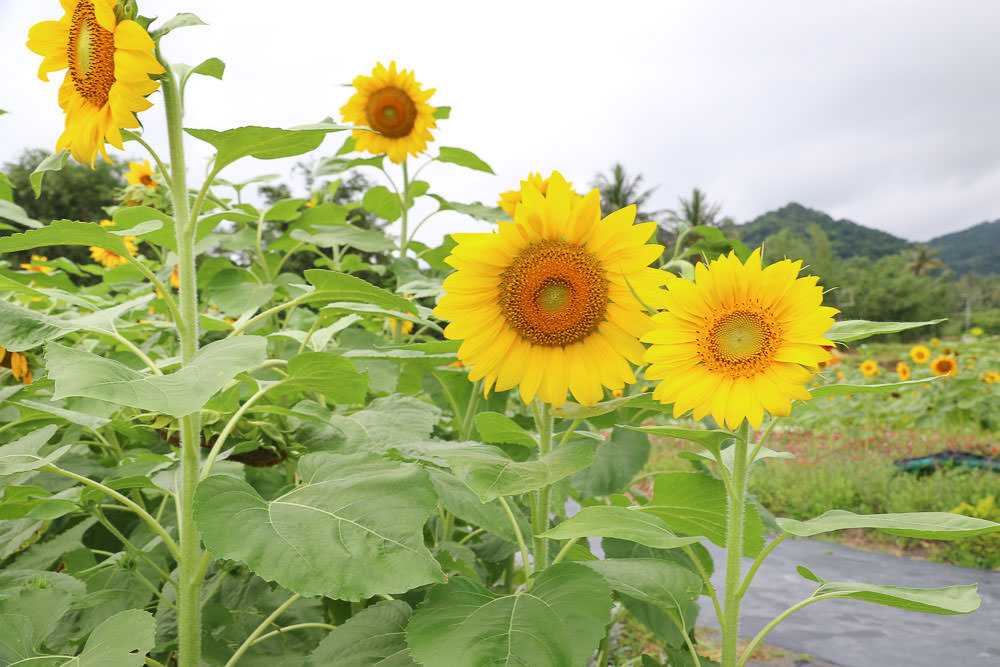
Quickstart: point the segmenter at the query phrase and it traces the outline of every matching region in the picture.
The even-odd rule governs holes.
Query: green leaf
[[[139,667],[145,664],[145,656],[155,645],[155,622],[151,614],[137,609],[129,609],[115,614],[98,625],[90,635],[80,655],[75,659],[62,664],[67,667]]]
[[[368,378],[357,370],[349,360],[340,355],[324,352],[307,352],[293,357],[288,364],[288,378],[281,381],[279,386],[269,392],[273,396],[289,395],[300,392],[312,392],[321,394],[334,404],[358,404],[364,402],[368,386]]]
[[[45,401],[25,399],[15,402],[15,404],[33,411],[49,414],[65,420],[71,424],[76,424],[87,427],[97,429],[107,425],[111,420],[107,418],[80,412],[63,408],[54,404],[50,401],[46,400]]]
[[[831,341],[847,342],[865,338],[873,335],[893,333],[923,326],[929,326],[945,321],[943,318],[929,321],[917,322],[874,322],[863,320],[847,320],[835,322],[824,336]]]
[[[362,206],[375,215],[389,222],[394,221],[400,217],[401,213],[401,209],[399,197],[385,186],[376,186],[369,189],[365,194],[362,201]]]
[[[418,314],[416,306],[412,301],[383,289],[379,288],[360,278],[339,272],[317,269],[309,269],[304,272],[306,280],[317,289],[308,295],[308,300],[342,301],[365,302],[381,307],[410,313],[414,315]]]
[[[517,539],[506,512],[497,500],[483,503],[476,494],[463,482],[449,473],[429,467],[427,471],[438,495],[441,506],[462,520],[483,528],[489,532],[511,543],[515,543]],[[530,534],[530,527],[517,504],[509,504],[511,510],[521,527],[522,535]]]
[[[52,342],[46,345],[46,368],[50,377],[55,383],[53,398],[57,399],[72,396],[82,396],[165,414],[178,418],[199,410],[208,400],[237,374],[261,364],[266,356],[266,339],[254,336],[239,336],[210,343],[199,350],[188,365],[173,373],[164,375],[153,375],[136,371],[118,362],[79,349],[69,348]]]
[[[584,497],[605,496],[622,491],[645,466],[649,456],[650,448],[648,435],[616,427],[606,440],[602,438],[596,449],[593,461],[590,466],[574,474],[569,483]]]
[[[381,453],[396,445],[428,439],[442,412],[436,406],[412,397],[397,395],[392,395],[374,400],[368,407],[348,415],[326,415],[323,421],[327,423],[327,427],[316,433],[315,438],[308,443],[314,449],[335,449],[342,452],[368,451]]]
[[[451,106],[441,106],[435,108],[433,115],[434,119],[448,119],[450,116]]]
[[[300,198],[295,198],[291,199],[280,199],[267,209],[263,215],[263,220],[272,221],[289,222],[298,219],[300,215],[300,209],[307,200]]]
[[[660,426],[641,426],[637,427],[625,425],[626,428],[656,436],[678,438],[701,445],[711,452],[714,456],[718,456],[722,446],[726,441],[739,438],[736,434],[721,430],[699,430]]]
[[[585,406],[572,402],[567,402],[562,406],[551,410],[553,416],[566,419],[588,419],[610,413],[621,408],[639,408],[644,410],[669,411],[671,407],[658,402],[648,393],[641,393],[596,403],[589,406]]]
[[[865,515],[861,515],[842,510],[830,510],[818,517],[804,521],[778,517],[777,521],[782,530],[799,537],[807,537],[838,530],[858,528],[874,528],[891,534],[909,537],[943,540],[948,540],[994,532],[1000,529],[1000,524],[983,519],[945,512],[896,513]]]
[[[441,146],[438,158],[439,162],[452,163],[475,170],[486,172],[491,174],[495,173],[490,166],[473,153],[464,149],[458,148]]]
[[[15,665],[20,662],[32,659],[35,655],[34,646],[41,641],[34,637],[33,625],[31,619],[21,614],[0,614],[0,664],[7,665]],[[50,667],[51,663],[41,667]]]
[[[496,444],[508,444],[521,445],[527,447],[537,447],[537,442],[533,436],[511,419],[502,414],[491,412],[481,412],[476,415],[475,420],[476,427],[482,440],[487,443]]]
[[[229,316],[238,317],[244,314],[253,312],[271,300],[275,291],[275,286],[271,284],[260,284],[251,272],[245,269],[235,268],[229,268],[215,273],[202,292],[204,297],[217,307],[220,311]]]
[[[417,456],[430,457],[433,462],[443,461],[485,502],[501,496],[510,496],[536,490],[554,483],[589,465],[593,458],[594,450],[589,444],[572,442],[551,451],[541,458],[522,462],[516,462],[508,458],[503,451],[496,447],[474,443],[418,443],[399,450],[406,455],[415,452]]]
[[[668,560],[635,558],[637,559],[610,559],[585,562],[586,566],[601,574],[613,590],[656,606],[665,611],[682,612],[687,604],[697,599],[702,589],[702,581],[699,575],[678,563]]]
[[[727,499],[725,487],[720,480],[697,473],[678,472],[659,475],[654,481],[654,494],[650,503],[642,506],[642,510],[661,518],[672,530],[691,535],[703,535],[719,546],[725,546],[727,531]],[[763,534],[764,530],[759,514],[749,498],[744,509],[744,556],[755,557],[764,546]]]
[[[106,229],[95,223],[80,222],[65,220],[57,220],[41,228],[0,238],[0,253],[13,252],[54,245],[73,245],[96,246],[123,256],[129,255],[123,240],[123,236],[136,236],[140,233],[146,233],[157,229],[160,223],[153,221],[146,222],[140,229],[118,230]]]
[[[306,660],[304,667],[327,667],[334,664],[340,667],[417,667],[410,657],[405,641],[405,630],[411,615],[411,607],[398,599],[379,602],[355,615],[324,638]]]
[[[315,177],[338,174],[360,166],[369,166],[381,168],[385,155],[372,156],[374,157],[349,159],[334,157],[321,159],[313,173]],[[348,141],[353,143],[353,138],[349,138]]]
[[[661,519],[654,515],[641,511],[638,506],[633,509],[606,505],[583,507],[578,513],[541,535],[554,539],[570,539],[597,536],[624,539],[655,548],[672,549],[701,541],[703,537],[680,537],[673,533]]]
[[[172,65],[172,69],[181,83],[181,90],[185,88],[189,79],[192,74],[200,74],[222,80],[225,69],[225,63],[221,60],[217,58],[210,58],[195,66],[191,66],[179,63]]]
[[[208,25],[193,13],[179,13],[159,27],[150,32],[150,36],[157,42],[164,36],[170,32],[176,29],[189,26]]]
[[[29,217],[23,208],[5,199],[0,199],[0,218],[9,220],[16,223],[29,228],[43,228],[42,223]]]
[[[70,449],[70,445],[62,446],[45,456],[41,456],[37,453],[53,436],[59,427],[50,424],[43,427],[7,444],[0,446],[0,476],[8,475],[35,470],[51,463],[58,459]]]
[[[321,144],[327,132],[347,128],[324,127],[317,129],[286,129],[256,126],[244,126],[238,128],[222,131],[203,129],[185,129],[189,134],[212,145],[217,151],[214,166],[214,170],[220,170],[240,158],[248,156],[260,159],[274,159],[295,156],[314,150]]]
[[[9,302],[0,301],[0,345],[10,351],[20,352],[31,349],[47,341],[74,331],[84,330],[106,333],[115,332],[114,322],[124,313],[144,306],[155,297],[152,293],[114,307],[79,316],[71,315],[53,316],[17,306]]]
[[[31,174],[29,180],[36,198],[41,196],[43,178],[46,172],[53,171],[60,171],[64,166],[69,155],[68,151],[63,150],[57,153],[51,154],[41,161]]]
[[[478,202],[467,204],[447,200],[440,196],[435,194],[428,195],[438,201],[440,211],[454,211],[469,216],[473,218],[490,222],[503,221],[509,221],[513,219],[502,209],[496,206],[488,206]]]
[[[454,667],[458,665],[522,665],[534,667],[573,667],[586,664],[605,634],[605,627],[610,621],[611,600],[609,588],[601,576],[582,565],[574,563],[561,563],[543,570],[529,591],[499,596],[466,577],[454,577],[447,585],[434,587],[414,613],[407,628],[407,641],[414,659],[425,667]]]
[[[301,229],[292,230],[290,234],[291,238],[323,247],[331,247],[348,246],[356,248],[364,252],[384,252],[394,249],[396,245],[395,241],[378,230],[372,230],[344,225],[313,226],[312,231]]]
[[[379,594],[401,592],[444,579],[438,564],[423,544],[423,525],[436,504],[436,497],[425,472],[415,465],[389,461],[370,454],[335,455],[326,452],[305,455],[298,464],[303,484],[271,501],[264,500],[251,485],[228,475],[211,475],[199,484],[195,499],[195,521],[209,550],[216,556],[245,562],[262,579],[273,581],[304,596],[324,595],[333,598],[358,601]]]
[[[944,587],[940,588],[909,588],[848,582],[826,582],[807,570],[810,576],[802,575],[810,579],[822,582],[810,597],[839,598],[853,599],[908,610],[941,615],[969,614],[979,608],[981,601],[977,593],[977,584]]]
[[[898,390],[905,390],[910,387],[926,384],[940,380],[940,377],[929,377],[927,378],[894,383],[866,385],[836,384],[823,385],[819,387],[811,388],[810,392],[814,398],[854,394],[877,393]]]

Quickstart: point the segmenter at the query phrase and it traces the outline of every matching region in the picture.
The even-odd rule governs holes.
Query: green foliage
[[[940,252],[940,259],[958,275],[969,273],[986,274],[1000,273],[1000,219],[989,222],[984,222],[962,230],[937,237],[929,241],[928,245]]]
[[[987,569],[994,569],[1000,565],[1000,534],[993,532],[950,542],[942,554],[945,559],[963,566]],[[997,506],[996,495],[990,495],[984,497],[973,505],[965,502],[952,509],[952,513],[994,522],[1000,522],[1000,507]]]

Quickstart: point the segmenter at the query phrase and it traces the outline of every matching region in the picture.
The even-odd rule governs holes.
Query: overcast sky
[[[228,64],[223,82],[198,76],[188,88],[187,126],[220,130],[244,124],[291,126],[338,115],[353,89],[342,87],[380,61],[415,70],[419,83],[438,90],[429,103],[452,106],[452,119],[439,121],[435,144],[469,148],[493,166],[496,176],[435,164],[424,172],[434,191],[454,200],[495,202],[499,191],[515,188],[527,172],[558,170],[580,187],[618,160],[656,189],[650,208],[670,208],[695,185],[723,204],[722,213],[742,222],[792,201],[918,242],[1000,216],[1000,3],[985,0],[907,1],[615,2],[336,2],[305,0],[139,0],[141,14],[167,19],[180,11],[193,11],[211,25],[182,29],[163,39],[163,50],[169,60],[194,64],[214,55]],[[0,162],[14,160],[24,147],[53,147],[64,125],[56,96],[62,72],[46,85],[35,77],[40,59],[24,46],[30,25],[62,16],[59,0],[0,0],[0,109]],[[241,161],[221,175],[232,180],[275,171],[288,175],[292,161]],[[153,94],[154,108],[141,115],[149,141],[166,152],[161,95]],[[461,218],[442,216],[421,235],[428,241],[460,229],[487,229]],[[192,178],[197,181],[209,152],[190,139]],[[331,134],[316,155],[332,155],[344,137]]]

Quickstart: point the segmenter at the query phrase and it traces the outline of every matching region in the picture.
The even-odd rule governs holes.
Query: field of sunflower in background
[[[740,603],[760,563],[782,540],[852,529],[965,544],[950,559],[980,565],[1000,527],[982,469],[954,486],[964,494],[949,507],[868,505],[824,514],[840,498],[791,497],[824,469],[801,442],[933,429],[947,440],[922,440],[907,452],[919,457],[957,440],[990,459],[978,437],[1000,426],[988,407],[1000,384],[1000,345],[985,331],[913,346],[862,340],[938,324],[838,319],[817,279],[794,257],[773,262],[716,229],[679,224],[672,249],[658,242],[656,222],[638,219],[635,204],[605,211],[598,189],[577,188],[556,171],[498,185],[497,206],[468,201],[419,178],[430,162],[492,174],[489,164],[469,150],[440,144],[451,111],[407,69],[381,62],[355,78],[337,117],[288,128],[248,125],[221,131],[184,127],[185,85],[195,75],[223,79],[225,64],[212,57],[194,66],[171,62],[164,36],[201,21],[187,13],[166,21],[144,18],[134,0],[61,0],[62,17],[28,27],[28,48],[42,57],[38,78],[67,70],[54,98],[66,121],[29,181],[37,194],[71,159],[86,165],[112,160],[108,146],[141,154],[123,168],[114,203],[93,214],[40,222],[14,203],[10,179],[0,173],[0,199],[17,229],[0,243],[0,663],[104,666],[373,665],[578,667],[586,664],[712,665],[694,630],[701,617],[717,615],[722,666],[744,664],[769,627],[740,647]],[[970,613],[980,604],[973,585],[926,590],[814,580],[817,590],[799,605],[837,596],[941,614]],[[236,161],[273,159],[315,154],[310,196],[251,203],[222,173]],[[496,224],[488,233],[453,233],[434,248],[414,238],[426,219],[445,210]],[[192,182],[183,147],[195,140],[215,150],[204,181]],[[644,626],[656,640],[639,652],[614,644],[622,623]],[[169,145],[153,147],[140,129],[164,122]],[[416,202],[434,209],[419,221],[411,219]],[[722,588],[709,583],[715,568],[727,574]],[[705,543],[727,549],[714,563]]]

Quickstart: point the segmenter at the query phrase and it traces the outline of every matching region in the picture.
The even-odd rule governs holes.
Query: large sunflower
[[[765,411],[782,417],[790,413],[790,399],[806,400],[812,397],[804,385],[812,378],[819,363],[831,359],[831,342],[822,336],[833,325],[832,315],[839,311],[821,305],[823,293],[815,277],[796,278],[802,263],[783,260],[762,269],[760,249],[754,251],[744,265],[733,253],[718,258],[709,265],[697,264],[694,282],[678,279],[669,283],[665,311],[653,317],[657,327],[643,336],[642,341],[652,344],[644,358],[650,364],[644,376],[648,380],[662,380],[652,394],[663,403],[673,403],[675,418],[691,410],[696,420],[711,414],[717,423],[736,429],[746,417],[754,428],[759,428]]]
[[[635,380],[629,361],[641,364],[644,349],[637,339],[653,325],[636,295],[649,307],[661,306],[666,293],[661,288],[671,275],[647,266],[662,253],[662,246],[646,243],[655,230],[657,223],[634,224],[635,206],[624,208],[602,219],[597,189],[575,200],[565,179],[557,172],[552,173],[545,196],[531,182],[523,182],[514,222],[500,222],[497,233],[452,234],[458,244],[446,261],[457,270],[443,281],[446,292],[434,312],[441,319],[452,320],[444,332],[449,339],[464,339],[457,357],[470,368],[470,380],[484,379],[484,390],[504,391],[519,385],[521,398],[527,403],[535,397],[556,407],[564,404],[568,389],[579,403],[590,405],[603,398],[602,386],[616,391]]]
[[[133,20],[116,20],[116,0],[59,0],[67,13],[58,21],[47,21],[36,24],[29,31],[28,48],[45,57],[38,70],[38,77],[46,82],[48,73],[66,68],[67,72],[59,92],[59,104],[66,114],[65,130],[58,140],[56,150],[68,149],[79,162],[93,164],[98,152],[110,161],[104,147],[106,141],[119,149],[123,147],[119,129],[140,127],[135,114],[152,106],[145,98],[159,87],[159,83],[150,79],[149,74],[160,74],[165,71],[153,54],[154,44],[146,30]]]
[[[406,70],[397,71],[394,60],[387,69],[379,62],[374,69],[371,76],[358,75],[352,83],[357,91],[341,109],[345,121],[370,128],[371,130],[354,130],[355,149],[376,154],[387,154],[393,163],[400,163],[405,160],[408,153],[416,156],[426,149],[427,142],[434,139],[429,130],[437,126],[434,116],[435,108],[426,103],[436,89],[422,90],[420,84],[415,81],[413,72]]]

